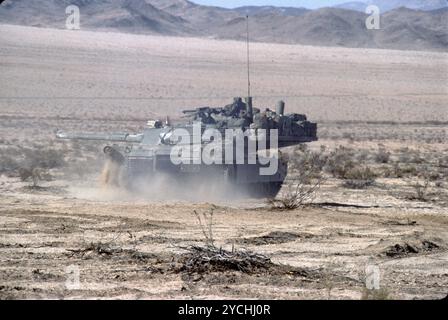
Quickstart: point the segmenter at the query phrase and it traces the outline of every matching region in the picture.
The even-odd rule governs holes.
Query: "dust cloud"
[[[96,201],[115,202],[126,201],[124,202],[159,201],[172,201],[205,202],[233,203],[236,201],[244,199],[249,195],[249,190],[236,186],[225,181],[222,176],[216,175],[199,175],[189,178],[181,177],[160,173],[152,175],[145,175],[135,180],[131,180],[126,177],[125,168],[107,159],[99,176],[88,185],[79,186],[73,186],[69,189],[72,196],[76,198]]]

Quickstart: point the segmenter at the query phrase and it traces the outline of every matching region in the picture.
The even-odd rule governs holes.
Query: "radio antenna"
[[[248,97],[251,97],[251,91],[250,72],[250,47],[249,28],[249,15],[246,15],[247,29],[247,69],[248,90]]]

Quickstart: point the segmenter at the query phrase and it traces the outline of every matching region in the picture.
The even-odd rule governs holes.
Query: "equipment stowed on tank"
[[[185,121],[180,121],[176,124],[165,123],[156,120],[148,122],[143,132],[138,134],[119,133],[113,134],[81,133],[77,134],[57,132],[56,138],[74,140],[92,140],[103,141],[113,143],[104,148],[104,152],[113,163],[124,169],[125,186],[131,188],[138,186],[143,182],[149,184],[159,176],[170,177],[177,183],[185,182],[189,184],[204,181],[214,181],[210,183],[228,184],[235,190],[246,190],[248,195],[254,197],[276,197],[287,175],[287,162],[280,157],[277,170],[274,174],[264,175],[259,172],[266,165],[258,163],[250,164],[248,160],[251,154],[255,151],[255,157],[258,161],[260,151],[270,150],[274,155],[276,150],[272,149],[269,138],[264,146],[256,142],[254,150],[248,150],[248,140],[258,136],[261,131],[269,134],[269,130],[278,129],[278,149],[299,144],[317,141],[317,125],[307,120],[306,115],[294,114],[285,114],[285,103],[281,100],[276,107],[276,111],[268,109],[262,110],[252,107],[252,98],[243,99],[235,98],[233,103],[221,108],[213,108],[207,107],[184,111]],[[218,164],[206,164],[202,161],[194,161],[177,164],[172,161],[173,148],[178,148],[186,142],[173,141],[172,136],[179,128],[183,132],[193,134],[195,128],[201,130],[201,140],[190,139],[188,143],[193,155],[195,150],[200,154],[212,141],[203,139],[202,134],[207,130],[211,129],[222,134],[223,142],[227,130],[231,129],[246,133],[245,144],[243,155],[237,159],[238,151],[233,150],[233,155],[226,157],[226,161]],[[221,148],[224,159],[227,150],[224,141]],[[244,163],[240,162],[243,157]]]

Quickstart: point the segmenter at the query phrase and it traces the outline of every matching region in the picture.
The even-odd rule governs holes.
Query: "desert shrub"
[[[319,178],[322,176],[322,172],[328,160],[328,159],[323,152],[312,152],[305,149],[299,148],[294,151],[294,154],[288,157],[289,166],[292,172],[299,175],[301,179],[308,178],[308,183],[313,179]]]
[[[193,213],[202,232],[204,237],[204,246],[198,246],[195,245],[186,247],[178,247],[187,252],[179,257],[178,262],[178,266],[173,267],[175,272],[187,272],[188,274],[233,271],[237,271],[249,274],[264,272],[275,267],[270,258],[266,256],[246,250],[237,250],[233,245],[231,251],[219,248],[215,244],[213,233],[214,224],[213,221],[213,214],[216,207],[212,206],[207,212],[197,212],[196,209]]]
[[[8,173],[16,171],[20,166],[20,162],[15,159],[15,158],[8,155],[2,155],[0,159],[0,173]]]
[[[368,187],[374,183],[378,175],[369,167],[361,163],[365,163],[368,158],[368,154],[364,152],[357,155],[354,149],[343,147],[339,147],[331,153],[327,161],[326,169],[334,178],[345,180],[344,186],[351,188],[360,189]]]
[[[413,200],[417,201],[426,202],[430,201],[432,197],[437,194],[431,192],[431,181],[428,175],[423,175],[419,178],[421,180],[416,181],[410,181],[408,184],[412,191],[412,193],[408,196],[408,200]]]
[[[336,178],[342,179],[346,179],[348,172],[354,168],[356,163],[355,154],[354,150],[344,147],[339,147],[331,153],[328,159],[326,167],[327,171],[331,174]]]
[[[352,133],[344,132],[342,136],[343,139],[346,139],[350,141],[354,141],[354,137]]]
[[[425,176],[425,178],[429,179],[431,181],[436,181],[442,179],[442,177],[440,173],[434,170],[431,170],[427,169]]]
[[[391,154],[384,149],[382,147],[375,156],[375,160],[377,163],[386,164],[389,162]]]
[[[307,144],[299,144],[294,151],[295,152],[301,152],[303,153],[308,151],[308,149],[309,149]]]
[[[444,185],[443,181],[436,181],[435,183],[435,187],[438,188],[443,188],[444,186]]]
[[[368,167],[357,167],[350,170],[346,173],[345,178],[351,180],[375,180],[376,176],[376,174]]]
[[[374,184],[377,176],[369,167],[356,167],[346,173],[344,185],[345,187],[355,189],[363,189],[368,187]]]
[[[17,172],[19,168],[33,168],[50,169],[59,168],[65,165],[65,161],[63,152],[53,149],[46,149],[40,146],[36,145],[32,148],[27,148],[19,146],[15,147],[9,147],[2,150],[0,157],[0,172],[5,173],[10,173]]]
[[[47,171],[41,168],[19,168],[18,173],[20,178],[23,182],[27,181],[31,181],[34,188],[38,187],[40,182],[45,180],[46,181],[50,180],[51,177]]]
[[[28,167],[37,167],[45,169],[51,169],[63,167],[65,163],[64,154],[58,150],[50,149],[42,150],[44,149],[25,149],[25,162]]]
[[[21,151],[22,147],[6,147],[1,149],[0,150],[0,173],[12,174],[16,172],[23,164],[23,152]]]
[[[383,288],[377,290],[375,289],[370,289],[364,288],[361,299],[364,300],[377,300],[382,301],[391,299],[390,294],[390,293],[387,289]]]
[[[214,224],[213,220],[214,210],[217,208],[214,206],[212,206],[209,211],[205,212],[200,212],[200,213],[195,210],[194,209],[193,213],[201,230],[204,237],[204,241],[206,246],[211,248],[215,248],[214,238],[213,234],[213,230]]]
[[[418,169],[416,166],[412,165],[401,167],[398,165],[397,164],[398,172],[399,170],[397,177],[410,176],[417,176],[418,174]]]
[[[426,180],[422,183],[418,182],[412,184],[412,186],[415,192],[415,196],[413,198],[416,200],[426,202],[424,201],[428,201],[428,196],[429,186],[430,184],[428,180]]]
[[[441,178],[444,179],[448,178],[448,156],[446,156],[439,158],[437,161],[438,168]]]
[[[403,165],[401,165],[397,162],[396,162],[390,167],[384,168],[384,169],[383,173],[386,178],[400,178],[412,176],[418,176],[419,172],[418,168],[414,165],[407,164]]]
[[[425,162],[425,160],[421,155],[419,151],[410,150],[409,148],[404,148],[400,150],[399,161],[400,163],[413,164],[421,164]]]
[[[327,157],[324,156],[322,152],[318,153],[306,151],[295,152],[294,160],[292,162],[292,166],[294,169],[294,175],[292,179],[285,189],[284,194],[280,197],[273,199],[268,199],[268,203],[272,209],[283,210],[293,210],[308,205],[312,203],[323,181],[323,169],[327,161]]]
[[[438,166],[441,168],[448,168],[448,156],[443,156],[438,159]]]
[[[369,157],[369,152],[365,150],[363,150],[358,154],[357,159],[358,161],[363,162],[367,161]]]
[[[279,210],[294,210],[298,208],[303,207],[312,203],[316,196],[316,194],[321,185],[322,180],[318,178],[315,182],[310,184],[306,183],[302,183],[299,181],[292,182],[287,185],[286,190],[283,196],[273,199],[268,199],[268,203],[272,209]]]
[[[271,269],[279,268],[267,256],[246,250],[235,250],[229,251],[222,248],[212,247],[191,246],[183,249],[188,252],[182,255],[178,261],[179,265],[173,270],[176,272],[185,272],[189,274],[199,274],[215,272],[220,272],[237,271],[248,274],[263,273]]]

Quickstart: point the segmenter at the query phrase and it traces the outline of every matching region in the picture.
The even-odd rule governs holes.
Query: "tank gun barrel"
[[[76,140],[99,141],[123,142],[140,143],[143,139],[143,134],[114,133],[110,134],[90,133],[66,133],[62,131],[58,131],[56,134],[56,138],[64,140]]]

